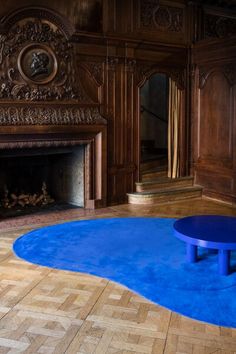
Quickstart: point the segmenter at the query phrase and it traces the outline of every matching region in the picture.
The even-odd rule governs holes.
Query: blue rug
[[[116,218],[91,220],[71,222],[42,228],[28,233],[17,239],[14,244],[13,248],[16,255],[25,260],[33,263],[54,268],[88,273],[109,279],[124,285],[154,302],[179,313],[206,322],[223,326],[236,327],[236,272],[226,276],[218,276],[217,261],[217,254],[204,249],[200,249],[200,261],[194,264],[187,264],[185,260],[185,244],[173,236],[173,227],[174,219],[156,218],[134,218]],[[236,254],[233,252],[231,262],[232,268],[236,270]]]

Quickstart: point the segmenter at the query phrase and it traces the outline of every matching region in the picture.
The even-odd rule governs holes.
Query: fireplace
[[[37,199],[37,210],[41,207],[45,208],[45,204],[51,204],[64,205],[70,207],[94,208],[106,206],[106,125],[80,125],[82,126],[54,127],[53,132],[49,132],[46,127],[37,127],[37,129],[28,127],[18,127],[14,129],[7,127],[3,127],[0,136],[0,187],[1,215],[4,216],[4,209],[13,209],[14,215],[14,209],[27,211],[33,199],[33,207],[35,207],[34,203]],[[28,133],[29,129],[32,133]]]
[[[74,147],[42,148],[20,149],[7,149],[2,151],[0,161],[0,194],[1,208],[3,215],[5,209],[10,210],[24,211],[33,207],[46,207],[52,204],[84,207],[84,145],[79,145]]]
[[[62,16],[47,8],[35,7],[29,7],[15,10],[4,17],[1,28],[3,34],[1,43],[0,68],[0,188],[1,199],[12,193],[14,199],[22,195],[29,195],[30,200],[42,190],[44,201],[53,199],[87,208],[94,208],[107,206],[107,120],[100,113],[105,111],[102,102],[101,88],[103,84],[103,62],[96,62],[91,67],[79,57],[79,53],[72,39],[75,28]]]

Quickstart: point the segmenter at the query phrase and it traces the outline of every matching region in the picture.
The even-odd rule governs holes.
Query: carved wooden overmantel
[[[76,51],[70,39],[75,31],[68,21],[54,11],[37,7],[17,10],[3,18],[0,23],[0,150],[0,154],[5,149],[14,149],[57,146],[72,146],[84,144],[85,148],[85,191],[85,208],[91,208],[105,206],[107,202],[106,159],[107,122],[100,112],[101,106],[97,99],[96,95],[91,95],[87,92],[79,71],[79,66],[76,60]],[[95,92],[101,84],[99,80],[99,70],[93,67],[93,73],[97,81]],[[88,64],[85,69],[91,70],[91,64]]]

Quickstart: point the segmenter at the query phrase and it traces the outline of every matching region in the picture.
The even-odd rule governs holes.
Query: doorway
[[[140,140],[141,172],[147,170],[159,170],[162,174],[167,176],[168,158],[168,112],[169,90],[169,77],[165,74],[159,73],[155,73],[147,80],[140,90],[141,115],[140,128]]]

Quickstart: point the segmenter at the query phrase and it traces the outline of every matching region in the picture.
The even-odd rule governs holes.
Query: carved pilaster
[[[115,57],[107,57],[107,60],[106,61],[108,66],[108,70],[110,70],[115,71],[116,69],[116,67],[119,63],[119,58]]]
[[[130,72],[134,73],[136,65],[136,60],[134,59],[126,59],[125,64],[125,70],[128,72]]]

